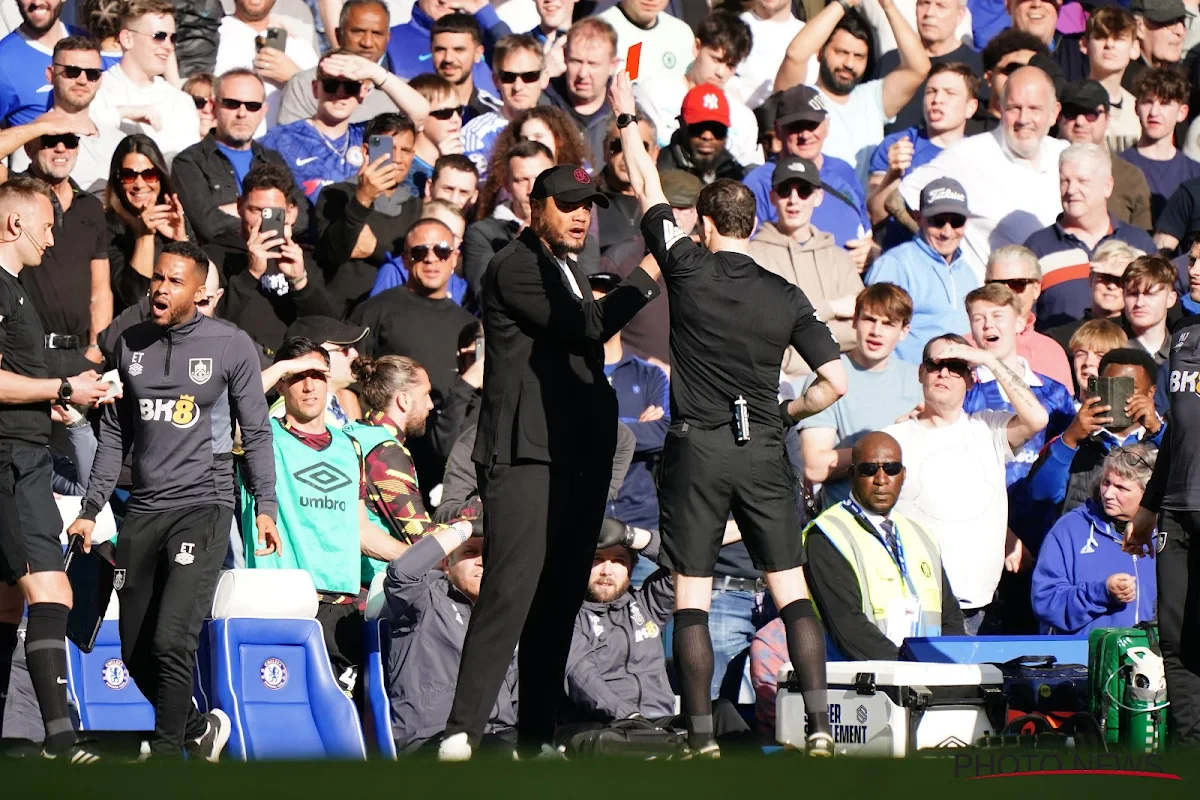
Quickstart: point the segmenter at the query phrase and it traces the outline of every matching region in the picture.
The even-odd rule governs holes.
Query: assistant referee
[[[721,179],[703,189],[697,202],[703,248],[679,230],[637,128],[633,94],[628,73],[620,73],[609,90],[631,182],[643,210],[642,232],[666,282],[670,303],[671,419],[661,461],[660,527],[663,544],[662,563],[674,571],[676,590],[673,654],[679,672],[690,756],[719,757],[713,733],[711,691],[714,658],[708,623],[713,571],[729,514],[735,518],[755,566],[761,570],[785,626],[789,654],[798,677],[810,725],[809,753],[833,755],[827,711],[824,633],[808,595],[801,568],[805,564],[796,499],[796,481],[784,447],[784,431],[797,420],[826,408],[846,391],[847,379],[840,362],[838,345],[801,290],[761,268],[745,253],[755,222],[755,199],[746,185]],[[781,406],[778,401],[780,367],[787,346],[794,346],[818,376],[802,397]]]

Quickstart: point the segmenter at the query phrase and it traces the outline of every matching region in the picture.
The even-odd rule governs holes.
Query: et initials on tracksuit
[[[139,689],[155,706],[156,720],[150,748],[155,755],[180,757],[185,742],[203,736],[207,725],[191,701],[193,667],[200,629],[209,609],[227,547],[236,494],[232,454],[234,423],[238,423],[258,513],[276,517],[275,475],[272,440],[257,351],[249,336],[234,326],[196,313],[189,321],[166,329],[151,322],[138,323],[120,334],[113,352],[124,388],[123,398],[104,409],[93,472],[80,517],[93,520],[114,489],[124,454],[133,447],[133,487],[116,548],[115,586],[121,603],[120,630],[122,657]]]

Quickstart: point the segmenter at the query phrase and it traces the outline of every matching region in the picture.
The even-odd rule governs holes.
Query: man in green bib
[[[859,440],[852,449],[851,497],[825,511],[802,532],[809,560],[804,570],[819,615],[829,636],[847,660],[896,660],[903,639],[912,636],[964,635],[962,611],[943,571],[937,541],[924,527],[894,511],[905,476],[900,445],[890,434],[872,431]]]
[[[408,544],[390,536],[367,506],[363,472],[354,443],[345,433],[329,426],[326,416],[330,357],[320,344],[310,339],[297,337],[286,340],[276,355],[276,362],[307,357],[313,368],[290,374],[275,385],[284,401],[284,416],[271,420],[279,502],[278,528],[284,544],[281,553],[257,557],[252,537],[244,542],[247,568],[303,569],[311,575],[319,596],[317,620],[321,625],[335,675],[345,692],[352,692],[362,651],[362,618],[356,603],[361,584],[363,555],[385,563],[402,555]],[[240,471],[242,530],[253,530],[253,505],[245,471]],[[361,445],[367,450],[379,443],[372,440]],[[392,438],[382,429],[375,438]]]

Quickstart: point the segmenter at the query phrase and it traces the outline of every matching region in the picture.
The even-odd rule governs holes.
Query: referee
[[[703,248],[678,228],[636,124],[634,97],[627,72],[615,78],[610,93],[632,186],[643,210],[642,231],[665,279],[670,303],[671,419],[660,466],[662,563],[674,571],[676,591],[673,656],[679,672],[690,756],[719,757],[713,733],[711,691],[714,657],[708,623],[713,571],[729,514],[733,514],[755,566],[761,570],[785,626],[789,654],[808,710],[810,755],[832,755],[826,696],[824,632],[811,603],[801,569],[805,562],[796,498],[796,481],[784,447],[784,433],[795,421],[825,409],[846,391],[847,379],[839,360],[839,347],[801,290],[761,268],[745,253],[755,222],[755,199],[746,185],[721,179],[702,189],[697,204]],[[792,345],[818,375],[804,395],[782,406],[778,402],[780,366],[787,346]]]
[[[124,396],[104,411],[92,474],[80,516],[68,530],[83,535],[88,548],[95,518],[115,487],[124,452],[133,449],[133,486],[117,544],[114,583],[122,605],[119,625],[123,659],[139,689],[155,708],[155,729],[149,743],[154,757],[180,758],[186,748],[190,757],[216,761],[230,733],[230,721],[220,709],[201,716],[192,703],[193,668],[201,625],[211,606],[216,580],[226,554],[235,501],[233,446],[234,425],[238,424],[256,507],[260,557],[279,550],[272,438],[256,346],[243,330],[200,314],[195,303],[204,296],[209,259],[194,242],[167,243],[153,268],[150,285],[150,319],[126,329],[118,338],[113,353],[124,387]]]
[[[63,555],[59,535],[63,524],[51,490],[50,419],[51,403],[92,406],[102,399],[108,387],[93,370],[66,379],[50,378],[45,357],[45,333],[40,318],[19,278],[23,269],[39,266],[54,240],[51,230],[55,219],[50,188],[37,178],[15,177],[0,185],[0,442],[0,728],[2,724],[18,627],[26,601],[29,607],[25,646],[28,669],[46,730],[42,755],[75,763],[93,763],[98,757],[77,741],[68,708],[66,688],[67,657],[65,638],[72,591],[63,569]]]

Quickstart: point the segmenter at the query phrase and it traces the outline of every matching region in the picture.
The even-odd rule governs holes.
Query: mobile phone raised
[[[1135,391],[1134,378],[1126,376],[1105,378],[1093,376],[1089,378],[1088,385],[1089,396],[1101,398],[1101,404],[1112,407],[1110,411],[1106,415],[1114,420],[1107,427],[1112,430],[1121,430],[1132,425],[1133,421],[1125,412],[1125,406]]]

